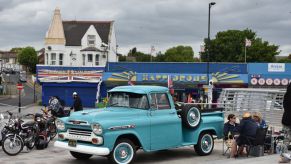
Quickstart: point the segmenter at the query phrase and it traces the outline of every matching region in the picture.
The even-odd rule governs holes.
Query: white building
[[[114,25],[114,21],[63,21],[61,17],[60,11],[57,7],[54,12],[53,18],[45,38],[45,50],[44,63],[45,65],[68,66],[105,66],[107,62],[118,62],[116,39]]]

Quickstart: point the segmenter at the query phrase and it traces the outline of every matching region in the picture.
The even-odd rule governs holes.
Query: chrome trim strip
[[[136,128],[136,125],[132,124],[134,125],[128,125],[118,126],[114,126],[107,129],[109,130],[117,130],[128,129],[132,129]]]
[[[66,123],[70,124],[75,125],[90,125],[87,121],[77,120],[70,120]]]

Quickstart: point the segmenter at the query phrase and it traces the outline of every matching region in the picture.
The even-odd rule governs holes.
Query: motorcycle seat
[[[23,129],[24,128],[33,127],[35,123],[34,121],[29,121],[21,125]]]

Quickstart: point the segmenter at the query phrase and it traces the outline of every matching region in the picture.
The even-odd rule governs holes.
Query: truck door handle
[[[169,114],[176,114],[175,110],[174,112],[170,112]]]

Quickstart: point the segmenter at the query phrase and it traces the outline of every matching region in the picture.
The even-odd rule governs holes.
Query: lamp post
[[[209,74],[210,74],[209,68],[210,50],[210,15],[211,7],[216,4],[215,2],[212,2],[210,3],[209,4],[208,20],[208,38],[207,40],[208,44],[207,51],[208,49],[207,54],[207,85],[209,85],[209,78],[210,78]],[[208,91],[209,93],[209,89],[208,87]],[[208,98],[207,101],[208,102],[209,102]]]

